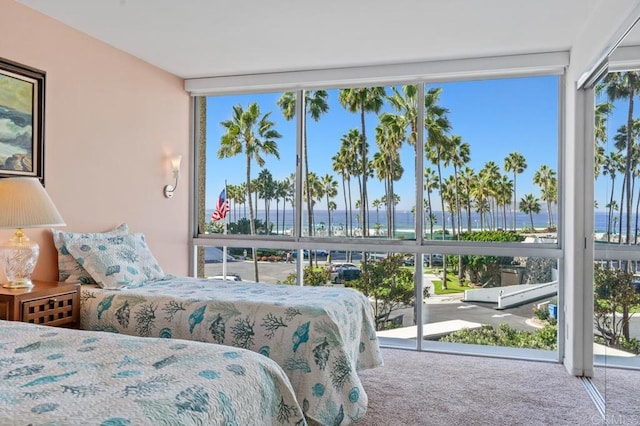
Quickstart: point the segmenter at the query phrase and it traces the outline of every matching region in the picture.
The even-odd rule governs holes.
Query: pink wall
[[[189,97],[184,90],[182,80],[13,1],[0,0],[0,57],[46,71],[45,156],[45,187],[68,225],[63,230],[75,232],[98,232],[127,221],[132,232],[144,232],[152,252],[166,272],[187,276],[189,245],[188,231],[189,121]],[[50,230],[26,229],[26,234],[41,245],[41,257],[34,273],[34,279],[51,280],[57,279],[57,257]],[[168,157],[173,154],[183,154],[182,181],[172,200],[164,198],[161,188],[172,181]],[[0,241],[6,241],[13,233],[3,229],[0,233]],[[0,281],[5,281],[4,272],[0,270]]]

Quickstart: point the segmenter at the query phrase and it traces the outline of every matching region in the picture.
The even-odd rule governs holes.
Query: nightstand
[[[79,328],[80,320],[80,284],[73,283],[33,281],[34,285],[31,289],[12,289],[0,287],[0,319],[25,322],[51,326],[58,326],[70,328]]]

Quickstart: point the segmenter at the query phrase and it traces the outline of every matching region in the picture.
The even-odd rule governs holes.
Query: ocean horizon
[[[281,208],[277,214],[274,208],[269,212],[269,222],[273,223],[273,232],[281,233],[293,229],[293,209],[289,208],[285,210],[284,217]],[[415,217],[411,211],[400,210],[396,212],[396,232],[403,234],[414,231]],[[606,233],[608,226],[608,212],[594,212],[594,233]],[[331,213],[331,225],[333,230],[339,231],[344,230],[347,220],[344,210],[336,210]],[[329,218],[326,210],[318,210],[313,212],[315,229],[321,231],[328,230]],[[373,230],[378,222],[382,231],[386,230],[386,213],[383,209],[377,213],[374,211],[369,213],[369,228]],[[548,215],[545,211],[533,216],[534,229],[543,229],[548,227]],[[531,220],[528,214],[517,212],[516,217],[516,229],[531,228]],[[233,209],[228,214],[230,222],[234,222],[245,216],[243,208]],[[471,217],[472,230],[478,230],[482,229],[479,213],[472,212]],[[442,229],[442,212],[434,211],[437,221],[433,227],[434,232]],[[504,229],[501,213],[495,220],[495,229]],[[352,229],[360,229],[359,222],[356,217],[356,210],[353,211]],[[447,213],[445,217],[446,229],[452,230],[451,214]],[[513,215],[507,211],[507,230],[512,229]],[[264,210],[258,210],[256,218],[265,221],[266,217]],[[621,223],[616,219],[612,225],[615,225],[612,233],[616,234]],[[308,229],[306,212],[303,212],[303,229]],[[466,214],[463,212],[462,227],[465,231],[467,227]],[[206,217],[210,220],[213,209],[205,209]],[[487,215],[484,225],[485,230],[489,229],[489,215]],[[425,220],[425,232],[430,233],[430,225]],[[553,212],[554,225],[557,225],[557,212]],[[625,222],[623,219],[622,224],[623,233],[625,228]]]

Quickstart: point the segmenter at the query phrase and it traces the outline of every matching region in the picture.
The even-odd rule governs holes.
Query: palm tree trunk
[[[633,244],[637,244],[638,234],[638,227],[639,221],[638,223],[639,218],[638,217],[640,206],[640,193],[639,193],[636,201],[635,220],[635,227]]]
[[[530,209],[529,213],[531,222],[531,225],[532,231],[535,230],[534,225],[532,212],[534,211]]]
[[[366,216],[368,203],[367,192],[368,163],[367,158],[368,155],[367,150],[367,146],[365,122],[365,111],[364,106],[361,109],[362,142],[361,150],[362,154],[362,176],[361,199],[362,233],[362,237],[366,237],[368,234],[368,223]],[[366,264],[366,260],[363,255],[363,260]]]
[[[442,192],[442,180],[440,162],[439,154],[438,156],[437,164],[438,170],[438,175],[440,192],[441,206],[442,210],[443,232],[442,239],[445,240],[446,230],[446,217],[445,213],[444,200]],[[447,289],[447,279],[446,270],[447,272],[446,263],[446,254],[443,254],[443,260],[442,283],[442,289]]]
[[[622,219],[624,211],[623,205],[624,206],[625,195],[627,187],[627,174],[626,172],[623,178],[621,196],[619,207],[620,209],[620,218],[618,226],[618,235],[619,235],[618,239],[619,239],[618,243],[622,245]]]
[[[513,229],[515,232],[516,228],[516,220],[517,202],[516,181],[516,173],[514,169],[514,177],[513,198]]]
[[[246,175],[247,193],[249,202],[250,222],[250,229],[251,235],[255,235],[255,225],[253,209],[251,195],[251,158],[249,154],[247,154],[246,159]],[[257,259],[257,252],[255,246],[252,249],[252,254],[254,266],[255,282],[259,282],[259,275]]]
[[[626,189],[627,197],[626,243],[630,245],[631,235],[631,225],[632,203],[631,180],[632,172],[631,163],[633,155],[633,123],[634,125],[633,116],[635,91],[632,85],[630,89],[627,123],[627,150],[626,167],[627,185]],[[631,263],[627,262],[628,266]]]
[[[347,200],[346,181],[344,175],[342,176],[343,196],[345,204],[345,228],[344,233],[345,231],[344,237],[348,236],[348,222],[349,218],[348,213],[348,204]]]
[[[276,234],[279,234],[279,198],[277,198],[276,201]]]
[[[285,227],[286,209],[286,195],[285,198],[283,200],[283,208],[282,219],[282,223],[283,235],[285,232]]]
[[[430,234],[430,239],[433,239],[433,222],[431,218],[432,211],[431,196],[430,198],[431,191],[429,190],[427,190],[428,203],[429,207],[429,214]]]
[[[612,177],[611,195],[610,196],[609,209],[607,225],[607,242],[611,241],[612,224],[613,214],[613,201],[614,191],[615,177]]]

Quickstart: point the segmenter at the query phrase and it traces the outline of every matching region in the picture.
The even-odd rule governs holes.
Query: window
[[[205,185],[204,224],[194,243],[205,248],[207,262],[200,275],[217,279],[226,273],[244,280],[307,285],[350,286],[368,295],[373,304],[381,340],[391,346],[426,348],[478,342],[472,333],[448,342],[438,341],[461,329],[481,310],[486,314],[478,325],[535,334],[542,328],[531,322],[538,314],[554,331],[543,331],[551,346],[531,346],[557,358],[557,315],[549,321],[549,305],[557,305],[562,292],[557,273],[562,264],[562,252],[558,241],[560,172],[559,167],[558,76],[546,76],[473,81],[317,88],[310,90],[206,97],[205,111],[199,110],[206,122],[206,161],[200,172]],[[226,235],[221,221],[209,221],[225,182],[230,203]],[[508,299],[517,301],[498,312],[494,308]],[[445,331],[429,334],[427,340],[416,338],[427,329]],[[275,154],[259,147],[271,139]],[[256,144],[249,160],[245,153],[249,142]],[[528,296],[506,296],[517,287]],[[251,122],[239,118],[252,110]],[[227,257],[220,255],[226,245]]]

